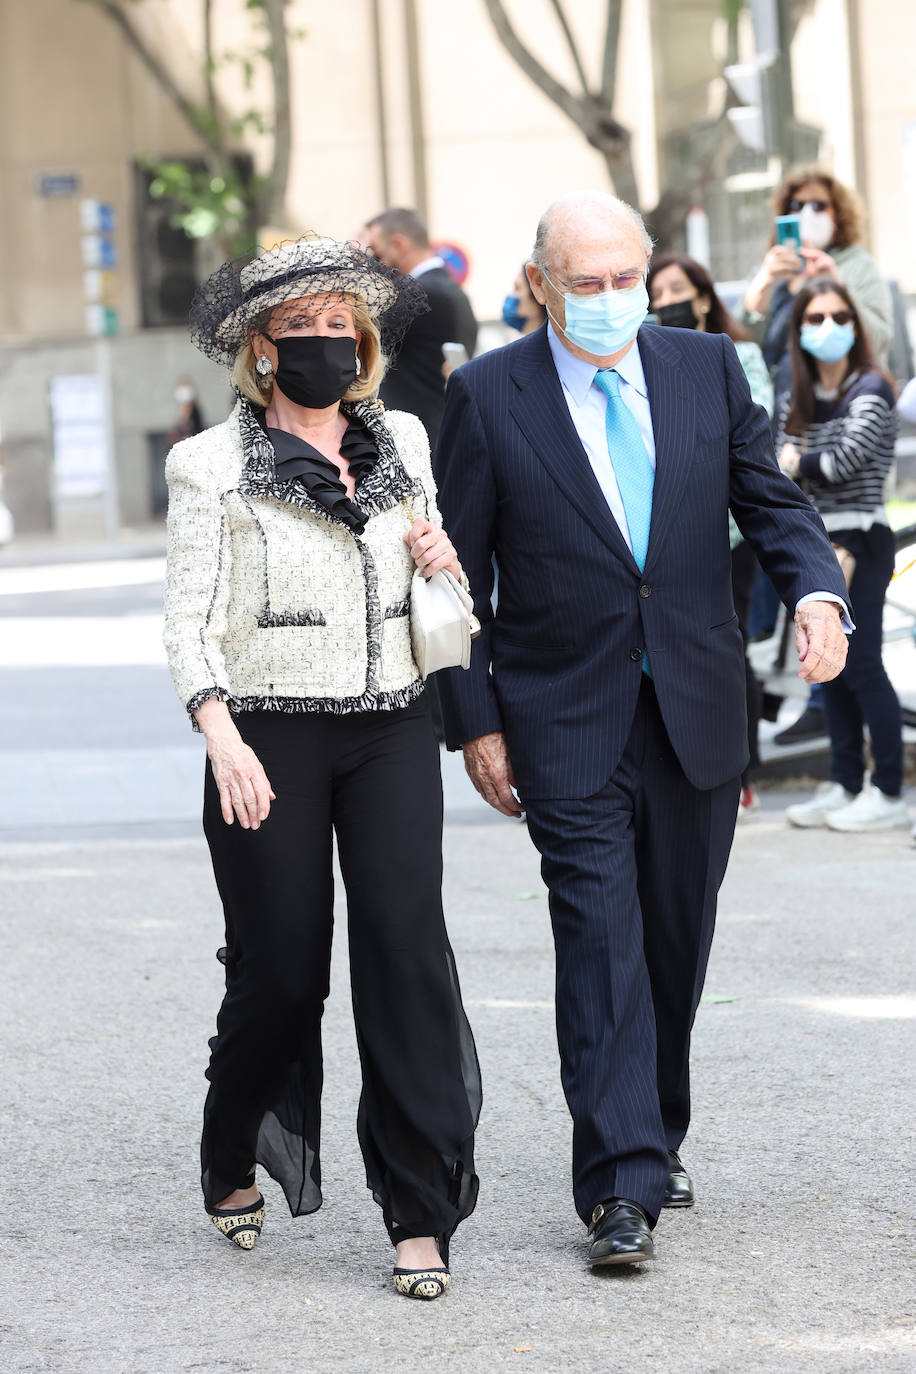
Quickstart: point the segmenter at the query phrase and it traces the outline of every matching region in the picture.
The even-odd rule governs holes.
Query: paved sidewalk
[[[700,1198],[694,1211],[664,1214],[658,1232],[659,1262],[647,1269],[593,1276],[584,1267],[583,1235],[569,1197],[570,1128],[559,1085],[552,1012],[552,964],[546,905],[531,844],[520,824],[450,825],[446,835],[446,907],[484,1073],[485,1103],[479,1134],[480,1205],[453,1245],[453,1293],[430,1307],[397,1298],[390,1286],[391,1253],[364,1182],[354,1137],[358,1080],[347,984],[342,909],[325,1033],[324,1209],[293,1223],[270,1181],[266,1232],[251,1256],[231,1249],[206,1223],[194,1178],[205,1056],[220,993],[219,916],[205,849],[200,839],[0,844],[5,976],[0,1028],[5,1074],[5,1245],[1,1286],[3,1367],[19,1374],[177,1374],[178,1370],[250,1374],[375,1374],[424,1368],[479,1374],[496,1370],[709,1372],[912,1371],[916,1366],[916,1232],[911,1174],[914,1142],[916,855],[905,832],[853,839],[816,832],[791,832],[773,812],[738,833],[707,990],[695,1036],[695,1119],[685,1152]]]
[[[203,757],[169,685],[160,642],[161,547],[140,537],[129,550],[72,550],[61,562],[39,548],[0,558],[0,905],[4,968],[0,1045],[3,1057],[4,1239],[0,1262],[0,1371],[4,1374],[385,1374],[426,1368],[461,1374],[506,1370],[756,1374],[916,1371],[916,1228],[911,1177],[916,1116],[916,852],[906,832],[860,837],[788,830],[780,814],[790,795],[765,794],[763,814],[738,834],[694,1050],[695,1118],[685,1153],[700,1196],[693,1212],[664,1215],[658,1229],[659,1262],[646,1270],[591,1276],[569,1192],[570,1126],[560,1089],[552,1010],[553,968],[546,899],[525,826],[499,818],[476,797],[456,756],[444,756],[446,907],[484,1074],[485,1100],[478,1141],[481,1205],[455,1239],[452,1294],[430,1307],[397,1298],[390,1285],[391,1251],[366,1188],[353,1130],[359,1086],[350,1010],[342,902],[325,1030],[324,1209],[294,1223],[269,1180],[267,1229],[251,1256],[229,1247],[205,1221],[196,1180],[203,1070],[222,985],[220,914],[199,822]]]

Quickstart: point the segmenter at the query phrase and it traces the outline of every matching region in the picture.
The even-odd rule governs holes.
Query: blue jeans
[[[823,685],[823,701],[831,743],[831,777],[849,792],[858,793],[862,788],[865,770],[863,726],[868,728],[874,762],[872,781],[887,796],[896,798],[901,794],[903,770],[902,720],[899,701],[882,663],[882,627],[884,600],[894,567],[894,535],[886,526],[876,525],[866,532],[856,531],[832,534],[834,542],[850,549],[857,559],[850,590],[856,629],[850,639],[846,666],[838,678]]]

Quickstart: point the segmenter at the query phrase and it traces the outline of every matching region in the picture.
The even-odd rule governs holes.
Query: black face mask
[[[304,336],[283,337],[276,340],[265,334],[277,349],[278,363],[275,373],[275,384],[290,401],[309,409],[324,409],[339,401],[357,378],[356,343],[352,337]]]
[[[654,312],[659,320],[660,325],[690,329],[697,329],[698,321],[694,312],[692,300],[685,300],[658,307]]]

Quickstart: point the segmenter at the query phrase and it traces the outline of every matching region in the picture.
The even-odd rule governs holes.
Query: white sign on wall
[[[50,392],[55,492],[58,497],[83,497],[101,494],[106,490],[108,461],[104,398],[100,376],[94,374],[52,377]]]

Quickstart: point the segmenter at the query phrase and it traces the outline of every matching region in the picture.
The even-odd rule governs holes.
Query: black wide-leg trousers
[[[332,832],[336,834],[347,903],[352,999],[363,1078],[357,1126],[369,1184],[386,1220],[415,1235],[437,1235],[444,1243],[477,1199],[472,1144],[481,1101],[479,1069],[444,922],[441,898],[442,796],[438,749],[424,700],[400,710],[346,715],[249,712],[237,716],[238,728],[263,765],[276,797],[267,820],[255,831],[224,823],[209,766],[205,786],[204,825],[226,920],[226,990],[211,1047],[202,1147],[202,1182],[206,1201],[213,1206],[242,1184],[257,1161],[281,1184],[294,1216],[321,1206],[319,1142],[322,1065],[320,1022],[328,991],[333,915]]]
[[[704,792],[688,782],[668,739],[651,681],[644,677],[628,744],[612,779],[597,795],[581,800],[526,800],[529,831],[542,857],[542,873],[548,888],[556,954],[556,1015],[563,1087],[573,1120],[573,1184],[576,1209],[586,1223],[597,1203],[615,1195],[641,1203],[654,1225],[662,1203],[668,1172],[667,1151],[681,1146],[690,1117],[689,1056],[691,1030],[702,990],[714,927],[717,896],[725,871],[735,828],[740,779]]]

